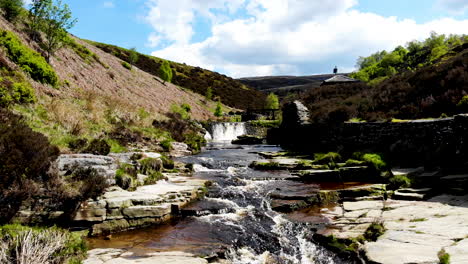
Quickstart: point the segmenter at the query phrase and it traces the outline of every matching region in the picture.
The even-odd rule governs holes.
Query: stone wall
[[[458,115],[452,118],[425,120],[419,120],[404,122],[345,123],[336,125],[312,124],[300,124],[284,126],[278,131],[280,143],[286,147],[310,152],[339,151],[346,153],[351,153],[356,151],[379,152],[385,154],[389,160],[402,165],[413,165],[420,164],[428,166],[435,166],[465,163],[468,152],[468,115]]]

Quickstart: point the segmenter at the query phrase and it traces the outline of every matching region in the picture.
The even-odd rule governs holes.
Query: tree
[[[159,72],[160,78],[164,81],[164,85],[166,81],[169,82],[171,82],[173,76],[172,71],[172,70],[168,61],[164,60],[163,61],[160,67]]]
[[[218,100],[214,114],[217,117],[221,117],[223,114],[221,102]]]
[[[28,26],[29,34],[32,40],[39,42],[40,40],[40,32],[44,17],[45,17],[46,7],[50,5],[52,5],[52,0],[32,0],[31,7],[29,11],[29,21]]]
[[[56,5],[49,4],[51,5],[46,6],[46,10],[42,30],[45,34],[45,40],[42,46],[47,53],[46,59],[49,63],[51,56],[66,43],[68,36],[67,30],[71,28],[76,24],[77,20],[72,18],[71,12],[67,4],[62,4],[61,0],[58,0]]]
[[[74,26],[77,20],[72,18],[71,12],[67,4],[62,4],[61,0],[54,1],[50,0],[33,0],[30,11],[30,24],[29,28],[31,36],[35,41],[39,41],[39,36],[38,32],[42,31],[45,36],[44,42],[40,43],[42,48],[46,51],[46,59],[49,63],[51,56],[65,44],[68,38],[67,30],[68,30]]]
[[[20,15],[23,3],[23,1],[21,0],[0,0],[0,8],[4,11],[4,15],[7,20],[11,22],[12,22]]]
[[[206,100],[211,100],[213,95],[212,92],[212,88],[210,87],[208,87],[206,91],[206,92],[205,96]]]
[[[130,65],[131,65],[135,66],[139,58],[138,54],[135,47],[134,47],[129,50],[129,57],[128,57]]]
[[[279,102],[278,97],[273,93],[271,93],[267,96],[265,104],[265,109],[279,109]]]

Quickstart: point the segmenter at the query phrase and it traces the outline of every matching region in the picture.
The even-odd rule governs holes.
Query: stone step
[[[303,181],[314,182],[338,182],[342,181],[339,171],[333,170],[302,170],[304,171],[300,171],[293,173],[293,175],[299,176],[299,180]]]
[[[343,201],[381,201],[383,198],[383,196],[363,196],[361,197],[345,197],[344,196]]]

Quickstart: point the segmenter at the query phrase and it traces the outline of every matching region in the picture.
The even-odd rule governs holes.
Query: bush
[[[46,137],[42,134],[34,131],[25,124],[22,118],[5,109],[0,108],[0,174],[2,178],[0,182],[0,218],[0,224],[8,222],[19,209],[23,202],[33,195],[37,194],[42,183],[47,182],[50,178],[48,171],[52,161],[56,159],[59,153],[58,148],[51,145]]]
[[[336,163],[340,161],[341,159],[341,155],[335,152],[331,152],[327,153],[318,153],[314,154],[314,159],[313,163],[318,164],[325,164]]]
[[[123,67],[129,70],[133,69],[132,68],[132,67],[129,63],[122,61],[121,64]]]
[[[443,249],[438,252],[439,263],[442,264],[450,264],[450,257],[449,253],[448,253]]]
[[[386,168],[387,165],[383,160],[380,155],[376,154],[364,154],[361,159],[374,168],[379,171],[381,171]]]
[[[7,107],[13,104],[24,104],[35,103],[36,99],[33,89],[29,83],[25,82],[15,82],[10,76],[5,78],[0,78],[0,107]]]
[[[151,158],[147,158],[140,161],[140,170],[139,170],[142,174],[149,175],[153,172],[161,172],[163,165],[162,161],[159,159]]]
[[[174,163],[174,161],[169,158],[168,157],[163,155],[162,157],[161,155],[162,164],[163,162],[163,167],[166,169],[171,170],[175,168]]]
[[[73,173],[70,178],[73,183],[73,185],[77,186],[77,190],[79,190],[79,197],[78,195],[80,201],[84,201],[90,198],[95,199],[104,193],[105,189],[109,186],[105,177],[98,173],[96,169],[90,168],[77,168]]]
[[[196,132],[191,132],[187,134],[186,133],[184,142],[188,145],[194,154],[199,153],[201,150],[202,146],[206,145],[206,139],[202,136]]]
[[[162,173],[158,171],[153,171],[146,176],[148,176],[144,181],[144,185],[148,185],[155,184],[160,180],[166,179]]]
[[[0,30],[0,45],[6,48],[7,54],[10,59],[17,64],[18,64],[23,71],[28,73],[34,80],[54,86],[58,85],[58,78],[54,70],[46,61],[40,54],[32,50],[28,47],[22,44],[21,40],[13,33],[8,31]]]
[[[8,21],[12,22],[21,14],[23,2],[22,0],[0,0],[0,7],[4,12],[5,13],[5,17]]]
[[[172,70],[168,61],[164,60],[163,60],[161,65],[160,66],[159,71],[159,75],[161,79],[165,82],[171,82],[172,80],[173,75]]]
[[[110,146],[104,139],[93,139],[83,151],[83,153],[88,153],[96,155],[108,155],[110,152],[111,147]]]
[[[223,114],[221,103],[222,102],[218,101],[216,107],[215,112],[214,110],[214,114],[216,117],[220,117],[224,115]]]
[[[382,222],[373,222],[366,230],[364,234],[364,238],[368,241],[373,241],[373,242],[377,241],[378,237],[379,237],[384,234],[386,230]]]
[[[389,180],[389,189],[391,189],[395,190],[401,188],[407,188],[411,186],[412,182],[406,175],[393,175]]]
[[[85,258],[87,249],[87,244],[81,233],[70,233],[69,231],[61,229],[55,227],[46,229],[42,228],[34,228],[17,225],[0,226],[0,263],[10,264],[17,263],[80,263]]]

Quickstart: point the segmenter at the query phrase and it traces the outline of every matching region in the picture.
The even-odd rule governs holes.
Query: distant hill
[[[254,88],[266,94],[272,92],[282,97],[286,96],[291,93],[300,93],[305,92],[312,89],[320,87],[323,81],[330,78],[336,74],[319,74],[321,75],[297,76],[275,76],[253,77],[240,78],[239,81],[246,85]],[[339,74],[348,76],[350,74],[348,73]]]
[[[393,118],[402,119],[434,118],[454,115],[468,112],[468,44],[464,44],[455,47],[437,60],[425,66],[421,66],[415,70],[408,70],[391,76],[375,84],[359,83],[355,84],[323,86],[309,91],[302,96],[302,100],[309,108],[312,120],[316,122],[338,122],[353,119],[360,119],[368,121],[385,121]]]
[[[224,75],[201,68],[175,62],[169,61],[174,75],[172,82],[176,85],[186,88],[202,95],[206,95],[207,89],[212,88],[213,97],[219,97],[221,102],[229,106],[241,109],[256,108],[262,108],[265,102],[265,96],[257,91],[236,80]],[[140,69],[155,76],[159,76],[159,68],[163,59],[142,54],[139,54],[139,58],[135,65]],[[122,60],[129,62],[129,58],[130,50],[112,45],[90,41],[87,41],[106,52],[115,56]]]

